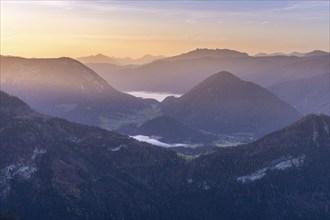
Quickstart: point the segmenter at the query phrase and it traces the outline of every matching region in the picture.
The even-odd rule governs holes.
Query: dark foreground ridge
[[[49,117],[35,112],[20,100],[1,92],[0,96],[1,168],[0,175],[1,217],[9,216],[26,219],[329,219],[329,160],[330,142],[329,137],[330,117],[323,115],[308,115],[286,128],[270,134],[250,144],[231,148],[222,148],[212,153],[201,156],[193,160],[186,160],[169,150],[138,142],[128,137],[94,127],[81,125],[61,119]]]

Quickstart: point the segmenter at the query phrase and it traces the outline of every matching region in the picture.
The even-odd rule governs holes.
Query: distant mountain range
[[[217,141],[221,141],[223,134],[238,137],[256,137],[283,127],[299,117],[297,110],[303,114],[314,113],[320,113],[328,114],[329,105],[328,90],[329,92],[328,75],[320,74],[307,80],[277,84],[269,88],[282,99],[295,106],[296,110],[256,84],[246,82],[229,73],[223,78],[219,75],[203,82],[196,86],[179,99],[169,98],[160,104],[155,100],[148,100],[139,98],[120,92],[112,87],[95,72],[79,62],[70,58],[42,59],[28,59],[16,57],[7,57],[1,56],[1,87],[4,91],[19,97],[30,105],[36,110],[45,114],[60,117],[76,122],[90,125],[94,125],[128,134],[150,134],[170,143],[181,142],[208,142],[216,137]],[[214,59],[209,57],[199,58],[209,51],[206,49],[200,49],[190,53],[188,57],[197,56],[197,58],[185,60],[186,55],[175,57],[176,61],[161,60],[142,67],[154,66],[158,63],[171,62],[188,62],[192,65],[205,60],[209,61]],[[243,63],[250,57],[246,54],[228,50],[214,50],[210,54],[216,56],[225,56],[218,59],[240,59]],[[323,59],[327,56],[323,55],[305,58],[292,57],[289,59],[308,59],[298,68],[304,68],[309,62],[326,66]],[[178,70],[168,69],[169,74],[165,75],[160,74],[155,84],[150,84],[149,79],[144,82],[145,87],[156,86],[167,76]],[[175,75],[167,79],[172,79],[172,84],[179,86],[182,82],[184,87],[191,78],[186,78],[184,83],[180,77],[171,78]],[[169,116],[175,121],[153,120],[151,124],[146,123],[159,116]],[[182,131],[180,138],[174,137],[168,128],[171,127]],[[99,64],[127,71],[126,67],[110,64]],[[151,129],[139,130],[146,127],[141,125],[159,125],[158,129]],[[130,79],[132,75],[124,72],[122,77],[126,80]],[[129,67],[132,72],[140,67]],[[265,57],[263,62],[274,59]],[[198,73],[198,76],[209,75],[204,73]],[[235,58],[226,56],[236,56]],[[279,57],[275,59],[283,59]]]
[[[308,57],[318,56],[322,56],[327,55],[328,57],[330,53],[328,52],[323,51],[319,50],[314,50],[314,51],[306,53],[305,56]]]
[[[207,77],[219,71],[227,71],[235,73],[238,77],[258,84],[265,87],[268,87],[274,84],[288,81],[308,78],[329,72],[329,53],[318,51],[312,52],[302,57],[290,56],[272,56],[254,57],[242,52],[225,49],[198,49],[184,54],[155,61],[146,65],[121,67],[119,68],[114,65],[106,65],[88,64],[88,66],[97,72],[103,78],[116,88],[122,91],[151,91],[155,92],[184,93],[188,91],[195,85]]]
[[[75,59],[81,62],[86,64],[87,63],[104,63],[111,64],[120,65],[120,63],[116,62],[114,58],[111,58],[102,54],[96,54],[98,55],[94,55],[83,57],[79,57]]]
[[[70,58],[44,59],[28,59],[16,57],[1,57],[1,87],[4,91],[19,97],[29,104],[37,111],[50,115],[64,118],[76,122],[90,125],[94,125],[124,133],[141,135],[137,132],[148,135],[159,136],[161,140],[173,143],[177,141],[188,143],[205,143],[215,139],[219,135],[225,134],[240,137],[257,137],[285,126],[300,116],[290,105],[281,101],[265,89],[253,83],[246,82],[227,72],[218,73],[205,80],[178,99],[167,99],[159,105],[157,101],[138,98],[118,91],[111,86],[93,71],[79,62]],[[173,120],[159,120],[148,121],[162,115],[172,116]],[[181,135],[176,136],[170,133],[171,129],[180,131]],[[215,51],[221,54],[225,51]],[[212,135],[205,135],[211,131]],[[205,53],[205,49],[199,52]]]
[[[151,63],[157,60],[163,59],[166,57],[162,55],[159,55],[155,56],[148,54],[140,58],[135,59],[129,58],[131,57],[119,58],[112,58],[122,65],[142,65],[146,64]]]
[[[178,98],[170,98],[166,99],[161,103],[161,107],[164,114],[175,118],[194,128],[212,132],[234,135],[244,135],[252,137],[257,137],[283,127],[299,118],[299,113],[292,107],[283,101],[279,99],[273,94],[260,86],[250,82],[244,81],[229,72],[220,72],[209,77],[197,85],[184,95]]]
[[[307,57],[314,56],[318,56],[329,55],[329,52],[327,52],[319,50],[315,50],[313,51],[304,53],[300,52],[293,52],[288,54],[284,53],[269,53],[271,54],[263,53],[259,53],[255,55],[256,57],[271,56],[290,56],[303,57],[303,56]]]
[[[169,97],[159,104],[160,112],[161,116],[156,117],[141,124],[131,124],[120,128],[116,131],[130,135],[142,135],[151,136],[163,142],[169,143],[202,144],[203,146],[219,144],[225,144],[230,138],[231,142],[249,142],[257,137],[286,126],[300,117],[300,113],[291,106],[264,88],[251,82],[244,81],[229,72],[220,72],[209,77],[191,89],[190,91],[178,98],[173,97]]]
[[[330,115],[330,73],[325,73],[327,74],[318,75],[307,79],[303,79],[284,82],[273,85],[267,88],[279,97],[287,102],[293,106],[299,111],[304,114],[317,113],[321,113],[325,114]]]
[[[38,111],[51,115],[65,118],[69,120],[81,123],[106,127],[111,129],[120,126],[120,122],[123,117],[127,121],[128,115],[134,118],[135,113],[149,109],[150,105],[158,102],[149,100],[145,100],[120,92],[112,87],[95,72],[74,59],[68,58],[40,59],[28,59],[16,57],[1,57],[1,89],[6,92],[18,96]]]
[[[0,123],[1,138],[0,147],[1,153],[0,168],[1,217],[5,219],[12,218],[35,219],[284,219],[328,219],[330,213],[328,207],[330,194],[329,189],[330,117],[323,115],[308,115],[288,127],[265,136],[255,142],[237,147],[221,148],[212,153],[205,154],[193,159],[180,156],[173,151],[138,142],[128,137],[97,128],[72,123],[62,119],[54,118],[37,113],[19,99],[0,92]],[[228,79],[234,77],[227,74]]]
[[[133,59],[129,57],[122,58],[110,57],[106,56],[102,54],[98,54],[96,55],[81,57],[80,57],[76,59],[85,64],[105,63],[109,64],[124,65],[141,65],[150,63],[157,60],[165,58],[166,57],[161,55],[157,56],[149,55],[149,54],[142,57],[141,58]]]
[[[195,59],[203,58],[208,57],[217,58],[233,57],[237,58],[246,57],[250,56],[246,53],[241,52],[233,50],[227,49],[212,49],[202,48],[198,48],[198,49],[179,55],[167,58],[166,60],[172,60],[170,61],[176,60]]]

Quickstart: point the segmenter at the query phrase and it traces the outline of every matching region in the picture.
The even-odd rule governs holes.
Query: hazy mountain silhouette
[[[237,58],[242,57],[246,57],[250,56],[246,53],[241,52],[233,50],[225,49],[212,49],[202,48],[198,48],[198,49],[185,53],[184,53],[180,55],[167,58],[167,60],[171,60],[171,61],[175,60],[190,59],[196,59],[206,57],[220,58],[231,57],[235,57]]]
[[[33,111],[19,99],[0,92],[1,141],[0,146],[1,153],[0,168],[1,217],[7,216],[28,219],[157,219],[298,219],[302,216],[307,219],[327,219],[329,215],[328,205],[329,201],[329,165],[330,142],[329,137],[330,117],[323,115],[310,115],[281,130],[268,135],[253,143],[237,147],[219,149],[214,152],[193,159],[185,160],[172,151],[142,143],[118,134],[94,127],[85,126],[42,115]]]
[[[112,79],[112,75],[110,78],[108,74],[101,74],[105,72],[104,71],[116,73],[120,73],[121,71],[125,71],[128,69],[132,69],[137,68],[141,65],[119,65],[107,63],[86,63],[85,65],[93,70],[100,75],[103,79],[107,80],[108,83],[110,83]],[[125,74],[117,78],[120,80],[121,80],[125,81],[130,79],[130,76]]]
[[[288,56],[288,55],[284,53],[279,52],[277,53],[259,53],[254,56],[257,57],[262,57],[277,56]]]
[[[122,65],[141,65],[151,63],[157,60],[163,59],[166,57],[162,55],[155,56],[148,54],[140,58],[134,59],[129,57],[121,58],[111,57],[115,60]]]
[[[267,87],[276,83],[306,78],[329,72],[329,55],[299,57],[289,56],[253,57],[241,52],[226,50],[217,50],[199,49],[188,53],[156,61],[152,63],[133,68],[129,67],[120,69],[111,67],[101,66],[96,66],[95,69],[100,75],[118,89],[122,91],[148,91],[178,93],[185,93],[192,87],[207,77],[216,72],[226,70],[234,73],[241,78],[258,84]],[[94,68],[94,66],[89,67]]]
[[[155,56],[148,54],[143,56],[143,57],[135,59],[128,57],[123,58],[111,57],[106,56],[102,54],[96,54],[98,55],[77,58],[79,61],[85,64],[97,64],[101,63],[105,64],[126,65],[141,65],[153,62],[154,61],[165,58],[163,55]]]
[[[304,114],[317,113],[330,114],[330,84],[329,73],[325,74],[319,75],[306,79],[303,79],[285,82],[273,85],[267,88],[271,91],[283,100],[284,100],[296,108],[300,112]]]
[[[273,94],[267,90],[253,83],[245,81],[228,72],[221,72],[211,76],[197,85],[181,97],[171,100],[167,99],[162,102],[162,109],[164,113],[177,119],[192,127],[208,131],[212,131],[217,133],[236,134],[247,134],[247,136],[259,136],[287,125],[295,120],[299,117],[299,113],[291,106],[278,98]]]
[[[105,63],[119,65],[119,63],[117,63],[114,59],[109,57],[102,54],[96,54],[98,55],[93,55],[89,56],[76,58],[76,60],[80,61],[81,62],[86,64],[87,63]]]
[[[28,59],[16,57],[1,57],[1,89],[19,97],[29,104],[35,109],[46,114],[63,117],[72,121],[94,125],[100,125],[105,127],[118,126],[110,120],[114,119],[118,122],[120,119],[149,107],[149,104],[154,102],[145,100],[120,92],[112,87],[96,73],[76,60],[69,58],[43,59]]]
[[[306,53],[294,51],[294,52],[287,54],[290,56],[294,56],[301,57],[306,55]]]
[[[315,50],[311,52],[305,54],[305,57],[320,56],[324,56],[324,55],[329,57],[330,55],[330,53],[328,52],[323,51],[319,50]]]
[[[295,51],[291,53],[288,54],[279,52],[280,53],[259,53],[255,55],[256,57],[269,56],[293,56],[300,57],[307,56],[305,57],[312,56],[318,56],[329,55],[329,53],[324,51],[319,50],[315,50],[313,51],[304,53]]]

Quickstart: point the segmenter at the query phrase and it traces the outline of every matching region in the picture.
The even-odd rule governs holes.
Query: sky
[[[95,1],[51,1],[1,0],[1,54],[28,57],[59,57],[63,56],[74,57],[86,56],[101,53],[109,56],[138,58],[146,54],[172,56],[193,50],[197,48],[226,48],[246,52],[252,55],[257,53],[290,52],[296,51],[305,52],[317,49],[329,51],[329,1],[205,1]]]

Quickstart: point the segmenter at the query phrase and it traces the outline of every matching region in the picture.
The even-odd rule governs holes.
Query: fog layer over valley
[[[125,93],[138,97],[146,99],[154,99],[160,102],[164,100],[166,98],[171,96],[175,97],[179,97],[183,94],[168,93],[164,92],[157,92],[139,91],[131,91],[129,92],[125,92]]]
[[[155,138],[153,138],[148,136],[140,135],[135,135],[137,136],[132,136],[132,138],[136,139],[136,140],[152,144],[157,146],[164,147],[189,147],[185,144],[179,144],[181,143],[171,144],[165,143],[160,141]]]

